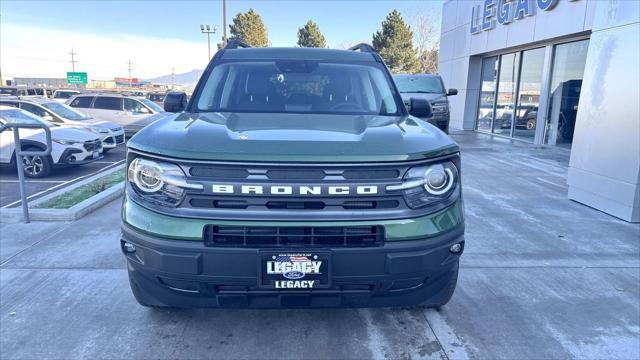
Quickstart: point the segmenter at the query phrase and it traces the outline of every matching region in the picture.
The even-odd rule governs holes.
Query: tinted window
[[[16,102],[12,102],[0,101],[0,105],[15,107],[19,107],[18,103]]]
[[[78,92],[68,91],[61,91],[59,90],[54,93],[54,98],[66,99],[69,98],[74,95],[78,94]]]
[[[389,80],[381,64],[373,62],[369,63],[345,63],[308,60],[272,60],[268,61],[248,61],[224,63],[216,66],[210,74],[196,102],[199,111],[323,113],[328,114],[378,114],[382,115],[395,114],[399,111]]]
[[[91,103],[93,99],[93,96],[79,96],[74,99],[70,104],[70,106],[74,107],[83,108],[89,108],[91,107]]]
[[[11,95],[16,96],[18,92],[17,89],[13,88],[0,88],[0,94],[9,95]]]
[[[93,107],[97,109],[114,110],[122,110],[122,98],[102,96],[97,96]]]
[[[402,93],[445,93],[440,79],[435,76],[420,76],[400,75],[398,76],[394,76],[394,80],[398,89]]]

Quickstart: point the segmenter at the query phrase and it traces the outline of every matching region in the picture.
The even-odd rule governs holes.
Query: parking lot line
[[[117,166],[124,163],[125,159],[123,159],[110,165],[100,169],[98,171],[78,177],[67,181],[57,185],[51,187],[37,193],[31,195],[27,197],[27,200],[31,200],[50,192],[57,189],[89,177]],[[18,200],[8,204],[1,207],[3,208],[8,208],[20,204],[22,200]]]

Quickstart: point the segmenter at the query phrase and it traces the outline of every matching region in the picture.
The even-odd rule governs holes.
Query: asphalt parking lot
[[[126,153],[126,149],[124,145],[120,145],[115,148],[105,153],[103,159],[98,160],[88,164],[78,166],[59,168],[53,169],[51,175],[42,179],[27,179],[26,185],[27,195],[29,200],[33,200],[90,176],[123,163]],[[0,207],[17,207],[21,205],[20,197],[18,176],[14,167],[0,167]]]
[[[566,177],[569,155],[565,149],[543,148],[474,133],[459,133],[452,136],[461,144],[467,232],[459,283],[452,301],[439,311],[419,308],[309,310],[154,310],[138,306],[129,290],[124,259],[119,250],[119,200],[74,223],[0,223],[0,355],[6,359],[69,358],[274,358],[485,359],[554,358],[629,359],[640,358],[640,224],[630,224],[567,199]]]

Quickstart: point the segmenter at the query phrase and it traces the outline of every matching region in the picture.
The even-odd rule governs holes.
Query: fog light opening
[[[462,247],[461,243],[459,243],[452,245],[450,248],[450,252],[456,254],[461,252],[462,248]]]
[[[123,248],[126,253],[132,253],[136,252],[136,248],[133,244],[126,242],[123,243]]]

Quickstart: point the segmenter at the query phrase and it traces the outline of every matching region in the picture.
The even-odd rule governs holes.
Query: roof
[[[273,60],[277,59],[322,60],[347,61],[366,61],[375,62],[376,60],[372,53],[357,51],[315,48],[271,47],[264,48],[250,48],[224,49],[222,59],[260,59]]]

